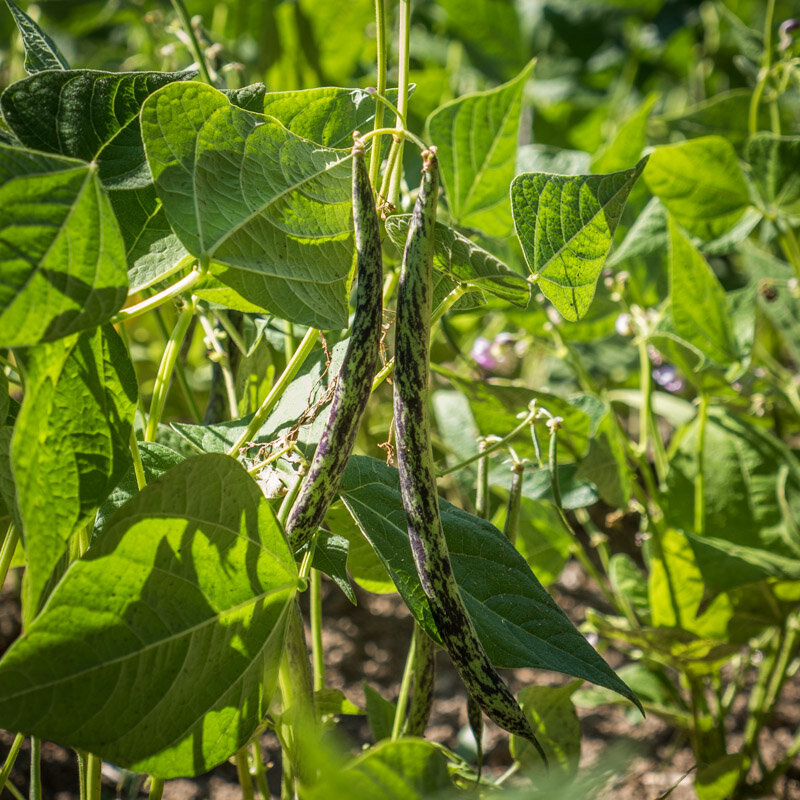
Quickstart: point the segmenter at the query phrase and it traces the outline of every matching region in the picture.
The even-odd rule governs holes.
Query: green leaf
[[[581,753],[581,738],[580,723],[571,697],[581,686],[581,681],[574,681],[564,686],[528,686],[519,692],[519,702],[531,722],[531,726],[548,758],[550,776],[555,772],[567,786],[576,775]],[[526,769],[542,770],[542,760],[531,744],[517,736],[511,736],[510,745],[512,757]]]
[[[367,716],[371,733],[375,742],[390,738],[392,732],[396,709],[395,704],[386,699],[374,688],[364,681],[362,683],[365,695]]]
[[[759,133],[749,139],[746,148],[746,158],[750,166],[753,179],[764,203],[765,208],[771,218],[788,218],[796,222],[800,212],[800,136],[779,136],[769,133]]]
[[[314,691],[314,703],[316,711],[320,716],[333,715],[362,715],[364,711],[347,699],[342,690],[330,688]]]
[[[26,346],[57,339],[105,322],[124,302],[127,292],[124,249],[118,225],[98,178],[96,168],[73,160],[0,145],[0,275],[0,346]]]
[[[731,326],[724,290],[707,262],[681,231],[673,219],[669,220],[670,297],[672,318],[677,334],[715,364],[726,366],[737,359],[738,353]]]
[[[615,595],[633,610],[638,618],[647,624],[650,624],[651,617],[648,599],[648,588],[645,576],[631,556],[625,553],[615,553],[610,559],[608,572],[610,584]]]
[[[111,326],[33,348],[27,352],[26,393],[14,431],[11,456],[28,563],[25,608],[29,619],[34,616],[60,573],[58,567],[73,533],[90,521],[98,507],[116,485],[130,463],[128,445],[137,399],[137,383],[127,350]]]
[[[409,738],[392,741],[383,741],[367,750],[342,768],[338,764],[323,772],[320,779],[314,786],[303,789],[301,796],[306,800],[326,800],[331,797],[376,798],[383,800],[422,800],[442,796],[453,789],[447,766],[447,759],[441,748],[434,744],[417,738]]]
[[[452,228],[437,221],[435,228],[435,246],[434,265],[458,284],[476,288],[523,308],[527,307],[530,299],[530,286],[527,280],[494,256]],[[386,233],[398,248],[404,248],[411,215],[391,215],[385,222]]]
[[[149,185],[138,189],[110,191],[111,204],[120,226],[124,241],[128,271],[129,291],[132,295],[158,282],[164,274],[188,254],[186,250],[172,231],[153,186]]]
[[[69,66],[65,58],[55,43],[39,26],[34,20],[30,17],[12,0],[5,1],[13,17],[21,36],[25,54],[24,68],[29,75],[46,70],[68,70]]]
[[[442,500],[440,504],[442,522],[450,553],[454,572],[466,606],[488,655],[496,667],[527,667],[549,669],[585,679],[614,690],[637,703],[635,697],[574,627],[535,577],[522,557],[503,534],[488,522],[466,513]],[[340,491],[345,505],[375,549],[415,618],[433,639],[438,637],[412,558],[396,471],[373,459],[353,455],[348,464]]]
[[[701,637],[725,640],[727,627],[733,613],[730,599],[725,593],[716,595],[705,610],[700,613],[706,590],[706,586],[689,542],[684,533],[671,528],[661,533],[653,546],[653,554],[649,562],[648,594],[652,625],[656,627],[679,628]]]
[[[541,291],[567,320],[576,321],[585,315],[594,296],[597,281],[612,244],[614,234],[629,193],[647,163],[645,157],[634,168],[606,175],[561,176],[542,173],[523,174],[516,177],[511,186],[511,201],[516,230],[528,265]]]
[[[460,225],[476,227],[493,236],[505,236],[511,232],[507,201],[508,187],[514,176],[523,88],[534,66],[531,61],[513,80],[492,90],[462,96],[435,110],[426,121],[426,139],[437,147],[443,185],[452,217]]]
[[[782,442],[744,419],[727,414],[721,409],[710,408],[706,426],[703,459],[705,522],[705,536],[691,539],[704,582],[717,592],[767,577],[796,579],[800,568],[800,536],[790,514],[797,518],[800,511],[800,470],[794,457]],[[665,513],[670,524],[690,532],[694,529],[695,480],[697,472],[698,427],[696,421],[684,432],[670,461],[665,502]]]
[[[263,718],[272,694],[283,645],[284,625],[298,582],[294,559],[264,496],[239,464],[226,456],[206,455],[187,460],[150,485],[118,511],[95,546],[69,568],[46,607],[0,661],[0,725],[93,753],[124,767],[166,778],[199,774],[226,759],[247,742]]]
[[[346,324],[346,281],[352,258],[349,152],[330,150],[293,135],[275,119],[235,108],[220,91],[198,83],[181,83],[164,87],[145,102],[142,111],[142,132],[148,161],[170,225],[188,251],[202,260],[211,259],[213,273],[251,302],[294,322],[322,328],[343,328]]]
[[[324,530],[319,533],[315,540],[312,564],[314,568],[323,572],[331,578],[347,597],[353,605],[357,605],[357,599],[347,573],[347,566],[349,551],[349,540],[344,537]]]
[[[578,476],[587,479],[596,485],[601,498],[611,506],[617,508],[626,508],[632,492],[633,480],[632,471],[628,463],[623,442],[617,425],[606,417],[592,439],[589,451],[579,466]]]
[[[92,541],[100,534],[111,516],[123,505],[140,492],[138,486],[133,464],[131,463],[117,485],[98,509],[95,521]],[[173,467],[185,460],[185,456],[161,444],[154,442],[139,442],[138,446],[146,482],[150,483]]]
[[[100,178],[108,188],[134,188],[148,185],[152,180],[144,157],[139,120],[140,109],[147,96],[166,84],[190,79],[195,75],[186,72],[174,73],[148,72],[114,73],[86,70],[63,70],[39,73],[12,84],[1,94],[0,105],[4,117],[13,131],[26,146],[83,160],[98,162]]]
[[[550,502],[532,499],[522,496],[517,538],[515,545],[539,581],[546,587],[557,580],[570,556],[572,547],[572,538],[565,530],[556,509]],[[502,530],[502,524],[505,520],[506,508],[493,521],[497,528]]]
[[[723,137],[709,136],[670,145],[659,146],[651,153],[645,174],[645,181],[652,192],[659,198],[670,213],[688,232],[704,239],[715,239],[730,230],[744,213],[750,202],[749,191],[732,145]]]
[[[267,93],[263,103],[263,113],[276,118],[291,132],[306,139],[329,148],[350,148],[353,143],[353,131],[365,132],[372,128],[377,100],[363,89],[350,88],[320,87],[304,90]],[[397,101],[397,89],[387,91],[387,97],[392,103]]]
[[[350,515],[340,502],[332,504],[326,515],[326,524],[335,534],[344,537],[348,542],[347,569],[353,580],[360,587],[374,594],[396,594],[395,586],[369,542],[362,534]]]
[[[627,117],[617,128],[613,138],[592,160],[591,169],[592,173],[608,173],[627,168],[631,164],[639,161],[646,142],[646,130],[648,118],[658,98],[657,94],[651,93],[641,104],[634,113]]]
[[[694,784],[698,800],[724,800],[732,795],[741,777],[746,771],[745,767],[749,764],[749,759],[744,752],[725,754],[712,762],[698,766]]]
[[[667,222],[668,216],[665,208],[658,198],[652,198],[638,216],[619,245],[606,262],[609,267],[616,266],[627,260],[643,256],[660,255],[667,249]]]

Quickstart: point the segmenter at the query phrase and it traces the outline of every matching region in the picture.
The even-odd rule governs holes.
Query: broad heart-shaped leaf
[[[66,158],[0,145],[0,322],[0,346],[26,346],[57,339],[105,322],[124,302],[127,292],[124,248],[118,224],[97,175],[96,167]]]
[[[516,177],[511,186],[512,210],[517,233],[528,265],[541,291],[567,320],[576,321],[585,315],[593,299],[600,272],[611,247],[614,234],[629,193],[647,163],[646,156],[634,168],[605,175],[564,176],[541,173],[522,174]]]
[[[527,280],[491,254],[452,228],[438,221],[435,226],[435,255],[434,264],[453,280],[458,283],[479,289],[523,308],[527,307],[530,299],[530,285]],[[387,233],[394,244],[400,248],[404,247],[411,214],[389,216],[386,220],[385,226]]]
[[[455,575],[465,603],[488,655],[496,666],[512,668],[529,667],[553,670],[588,680],[611,689],[639,704],[634,695],[576,629],[538,581],[523,558],[503,534],[489,523],[440,500],[441,517]],[[439,638],[414,566],[396,471],[377,460],[361,456],[352,456],[339,489],[344,503],[378,554],[415,618],[434,639]]]
[[[681,231],[674,219],[670,218],[668,225],[669,235],[670,293],[672,317],[676,332],[687,342],[696,348],[711,361],[725,367],[737,359],[737,349],[728,312],[724,290],[705,259]]]
[[[377,100],[363,89],[351,88],[321,87],[303,90],[267,93],[263,101],[263,113],[276,118],[289,130],[299,136],[330,148],[350,148],[353,143],[352,133],[357,130],[363,133],[370,129],[374,119]],[[396,103],[397,89],[387,91],[388,100]]]
[[[125,346],[111,325],[52,343],[32,347],[27,353],[26,392],[14,431],[12,443],[12,463],[28,565],[26,580],[26,615],[34,616],[60,574],[60,564],[74,531],[87,523],[121,477],[130,462],[128,444],[137,398],[136,378]]]
[[[750,202],[749,192],[732,144],[721,136],[708,136],[675,144],[659,146],[651,154],[644,177],[648,186],[680,224],[692,234],[708,240],[717,238],[732,228],[744,213]]]
[[[140,108],[146,97],[157,89],[169,83],[191,79],[195,74],[149,72],[113,73],[90,70],[63,70],[38,73],[9,86],[0,97],[0,108],[10,127],[22,142],[29,147],[98,163],[100,176],[107,188],[133,188],[149,184],[151,180],[144,156],[139,123]]]
[[[513,179],[516,160],[522,92],[535,62],[531,62],[513,80],[492,90],[466,95],[450,102],[432,112],[426,123],[426,137],[430,143],[437,146],[442,179],[449,208],[453,219],[460,225],[476,227],[493,236],[505,236],[511,232],[507,201],[507,188]]]
[[[324,328],[340,328],[346,326],[346,280],[352,261],[350,152],[331,150],[296,136],[274,119],[235,108],[220,91],[198,83],[180,83],[165,87],[146,100],[142,110],[142,130],[148,161],[170,225],[189,252],[202,259],[212,259],[215,274],[245,298],[294,322]]]
[[[165,778],[203,773],[243,746],[261,722],[274,689],[286,621],[298,581],[292,554],[264,496],[239,463],[224,456],[206,455],[188,459],[151,484],[118,511],[95,546],[70,566],[43,611],[0,661],[0,725],[94,753],[117,764]]]
[[[124,240],[128,270],[129,292],[133,294],[155,283],[188,253],[170,227],[161,203],[152,185],[136,189],[118,190],[110,192],[111,203],[120,225]]]
[[[746,158],[751,168],[753,178],[768,212],[773,216],[796,219],[800,213],[800,136],[779,136],[769,133],[759,133],[749,139],[746,148]]]
[[[21,36],[25,54],[24,66],[29,75],[46,70],[68,70],[69,66],[65,58],[51,38],[44,32],[34,20],[30,17],[12,0],[5,1],[13,17]]]

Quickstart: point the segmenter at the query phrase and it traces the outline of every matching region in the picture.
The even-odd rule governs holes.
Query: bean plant
[[[0,776],[2,792],[25,737],[31,737],[31,798],[41,798],[39,762],[43,739],[76,750],[81,798],[99,799],[102,761],[147,777],[150,797],[159,798],[170,778],[197,776],[232,758],[245,798],[270,796],[259,738],[269,729],[280,743],[281,797],[553,796],[592,797],[625,769],[625,753],[582,767],[577,708],[625,706],[635,723],[646,713],[662,718],[693,751],[693,785],[701,800],[768,796],[795,766],[800,733],[771,762],[760,752],[761,734],[800,662],[800,386],[796,371],[800,356],[800,47],[780,3],[707,2],[672,27],[675,4],[652,2],[637,16],[622,2],[605,11],[509,2],[461,3],[409,1],[339,4],[200,4],[203,16],[191,18],[182,0],[123,23],[140,54],[86,67],[73,41],[12,0],[5,1],[16,27],[0,103],[0,577],[19,587],[23,631],[0,659],[0,726],[16,735]],[[387,698],[368,685],[364,709],[326,683],[322,579],[356,603],[355,587],[400,596],[414,623],[398,696]],[[440,647],[464,682],[464,703],[477,746],[469,756],[426,738]],[[601,596],[578,630],[548,592],[572,558]],[[483,713],[509,734],[512,765],[502,776],[481,767]],[[342,717],[367,713],[373,738],[355,755],[340,734]],[[562,674],[512,693],[503,671],[519,667]],[[603,657],[612,647],[625,658],[616,672]],[[345,25],[352,56],[332,40]],[[547,53],[560,29],[562,57]],[[265,35],[257,56],[245,37]],[[743,731],[731,723],[745,704]]]

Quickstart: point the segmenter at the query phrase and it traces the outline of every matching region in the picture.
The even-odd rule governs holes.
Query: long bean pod
[[[379,223],[372,189],[364,161],[363,145],[357,140],[353,150],[352,183],[353,216],[358,280],[355,309],[349,341],[334,393],[327,424],[286,524],[286,533],[295,552],[303,548],[314,536],[336,494],[345,468],[354,446],[360,422],[369,397],[378,362],[381,335],[383,274]]]
[[[405,245],[397,296],[394,389],[394,418],[401,492],[415,565],[441,639],[457,671],[481,709],[499,726],[530,741],[547,761],[524,713],[486,654],[462,599],[454,576],[439,513],[438,496],[431,445],[428,401],[429,359],[432,294],[432,269],[438,186],[438,166],[435,152],[427,151],[423,155],[423,174]]]

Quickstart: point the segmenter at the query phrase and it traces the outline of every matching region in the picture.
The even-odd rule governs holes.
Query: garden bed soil
[[[327,686],[341,689],[356,706],[365,707],[363,680],[392,700],[397,694],[412,626],[411,615],[396,595],[379,596],[358,590],[358,606],[353,606],[331,582],[323,582],[324,643]],[[650,714],[645,720],[620,706],[578,710],[582,733],[582,765],[597,764],[614,744],[629,754],[627,770],[606,788],[605,796],[617,800],[657,800],[671,790],[670,800],[696,800],[692,779],[694,764],[692,752],[663,721]],[[470,747],[464,691],[444,652],[437,654],[437,675],[434,711],[425,736],[462,753]],[[234,764],[226,763],[197,778],[167,781],[164,792],[164,800],[236,800],[241,797]],[[800,725],[800,673],[786,687],[762,740],[762,750],[768,763],[780,757]],[[42,744],[42,780],[44,800],[78,800],[75,753],[51,743]],[[577,564],[570,563],[553,589],[556,599],[575,624],[581,624],[587,605],[602,609],[603,600]],[[511,763],[507,735],[486,720],[485,737],[485,771],[500,776]],[[0,599],[0,651],[4,651],[19,633],[20,619],[16,588],[8,580]],[[564,675],[527,669],[504,672],[515,692],[531,683],[556,685],[565,681]],[[123,793],[117,786],[122,774],[111,765],[103,765],[103,798],[138,797],[134,778]],[[366,717],[342,717],[341,726],[358,750],[358,743],[371,740]],[[800,761],[777,786],[776,799],[800,800]],[[10,777],[24,797],[28,788],[28,746],[26,741]],[[261,740],[266,763],[279,764],[280,755],[276,737],[268,733]],[[0,759],[4,760],[14,736],[0,730]],[[268,771],[272,791],[279,796],[279,769]],[[605,657],[617,668],[624,661],[620,655],[609,649]],[[742,711],[733,715],[733,724],[741,731],[745,718]]]

